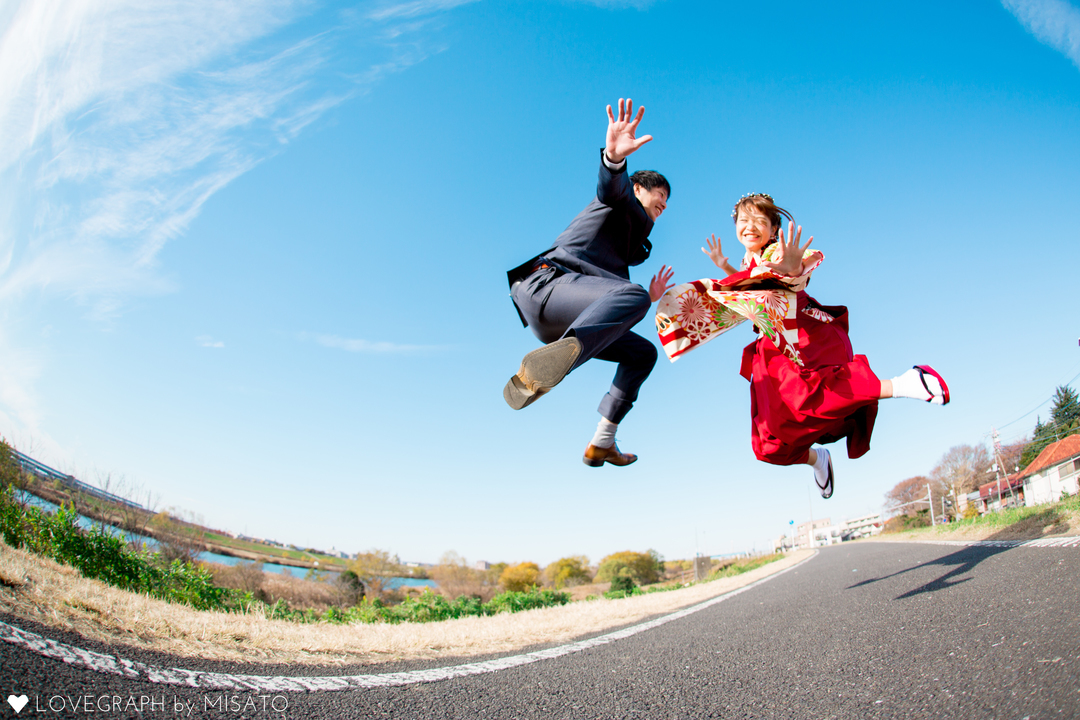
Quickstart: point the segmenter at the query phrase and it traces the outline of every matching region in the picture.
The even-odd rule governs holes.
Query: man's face
[[[649,217],[655,222],[666,208],[667,197],[667,193],[663,188],[659,187],[651,189],[647,189],[640,185],[635,183],[634,188],[635,196],[643,207]]]

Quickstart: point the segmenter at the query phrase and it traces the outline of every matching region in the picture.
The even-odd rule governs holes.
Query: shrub
[[[33,552],[74,567],[87,577],[97,579],[119,588],[189,605],[198,609],[224,609],[229,597],[228,591],[213,584],[210,572],[204,568],[179,561],[165,563],[156,555],[148,555],[132,551],[121,537],[111,535],[99,525],[88,531],[77,526],[77,515],[71,507],[62,507],[55,513],[48,513],[39,508],[25,506],[14,499],[11,487],[0,492],[0,533],[7,544]]]
[[[506,568],[501,575],[498,583],[507,591],[523,592],[539,584],[540,574],[540,567],[534,562],[523,562]]]
[[[570,600],[569,593],[533,587],[529,592],[507,591],[496,596],[484,606],[484,614],[491,615],[506,612],[512,613],[520,611],[567,604]]]
[[[573,556],[559,559],[547,566],[544,570],[544,575],[548,582],[558,589],[589,583],[591,579],[588,568],[588,558],[584,556]]]
[[[646,553],[627,551],[615,553],[602,559],[595,580],[599,582],[608,582],[621,575],[627,575],[633,578],[639,584],[648,584],[657,582],[663,569],[663,560],[655,550],[650,550]]]
[[[620,575],[613,578],[609,590],[603,594],[607,599],[618,599],[641,593],[641,590],[637,586],[632,577],[628,575]]]

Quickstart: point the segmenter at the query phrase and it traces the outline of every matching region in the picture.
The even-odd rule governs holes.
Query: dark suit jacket
[[[652,246],[648,238],[654,224],[634,194],[625,163],[620,171],[611,171],[601,158],[596,196],[559,236],[549,249],[508,272],[509,286],[529,275],[533,267],[542,259],[563,271],[629,281],[629,267],[641,264],[649,257]]]

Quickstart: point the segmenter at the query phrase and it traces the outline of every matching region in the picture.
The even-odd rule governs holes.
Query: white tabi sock
[[[591,444],[600,448],[608,448],[615,444],[615,435],[618,427],[618,423],[613,423],[602,417],[597,426],[597,429]]]
[[[903,374],[892,379],[893,393],[893,397],[901,397],[927,401],[931,398],[931,394],[927,390],[920,379],[920,374],[917,369],[913,368]],[[936,379],[931,376],[927,375],[927,382],[932,382],[936,384]]]

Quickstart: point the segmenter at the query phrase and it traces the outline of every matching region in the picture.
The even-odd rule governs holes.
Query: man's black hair
[[[632,174],[630,178],[631,182],[635,184],[640,185],[647,190],[652,190],[656,188],[663,188],[670,200],[671,190],[670,185],[664,176],[656,171],[646,170],[642,170]]]

